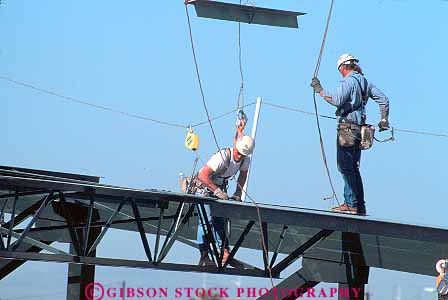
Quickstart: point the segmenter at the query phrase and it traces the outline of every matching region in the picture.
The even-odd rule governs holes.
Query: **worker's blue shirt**
[[[361,104],[363,91],[365,94],[366,84],[363,75],[355,71],[352,72],[352,73],[342,79],[340,85],[335,93],[331,93],[325,90],[323,92],[324,99],[329,103],[337,107],[338,109],[351,110],[351,107],[358,107],[360,108],[348,114],[345,118],[349,121],[356,124],[361,124],[362,107]],[[374,85],[368,82],[367,87],[368,98],[371,98],[379,104],[381,115],[387,117],[389,113],[389,101],[386,95]],[[338,121],[341,119],[338,116]],[[359,81],[360,85],[358,84],[357,80]]]

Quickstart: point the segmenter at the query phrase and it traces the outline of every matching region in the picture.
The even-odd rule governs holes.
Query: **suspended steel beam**
[[[186,2],[186,4],[191,4],[195,6],[197,16],[207,18],[239,22],[251,24],[256,24],[280,27],[294,28],[298,28],[298,24],[297,17],[306,14],[301,12],[288,11],[264,8],[247,5],[242,5],[206,0],[191,0]]]

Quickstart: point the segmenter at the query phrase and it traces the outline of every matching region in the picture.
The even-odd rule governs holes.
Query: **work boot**
[[[199,245],[200,255],[201,255],[200,258],[198,265],[203,267],[212,266],[216,266],[214,262],[209,258],[207,246],[205,244],[201,244]]]
[[[244,269],[244,264],[243,264],[235,259],[233,258],[229,261],[228,265],[234,268]],[[230,255],[230,253],[228,249],[224,249],[222,264],[223,267],[224,265],[228,259],[228,258]]]
[[[222,260],[222,265],[223,267],[226,262],[230,254],[231,253],[227,250],[229,249],[224,249]]]
[[[332,208],[332,211],[335,212],[350,214],[357,215],[366,215],[366,211],[364,210],[359,209],[355,207],[351,207],[344,203],[344,204]]]

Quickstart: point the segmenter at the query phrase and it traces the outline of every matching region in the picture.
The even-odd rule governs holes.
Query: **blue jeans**
[[[225,218],[221,217],[211,217],[209,205],[204,205],[207,214],[206,218],[207,217],[212,227],[214,234],[214,238],[217,243],[219,249],[222,245],[222,241],[225,236]],[[207,244],[207,237],[205,233],[202,225],[199,218],[197,234],[197,242],[199,245],[203,244]],[[229,248],[229,244],[228,239],[225,239],[224,247],[227,249]]]
[[[344,196],[345,202],[348,206],[356,208],[360,211],[365,211],[364,192],[362,180],[359,169],[360,165],[361,154],[361,150],[359,147],[359,140],[356,140],[354,146],[348,147],[342,147],[337,141],[337,163],[338,169],[341,173],[343,177],[344,183]]]

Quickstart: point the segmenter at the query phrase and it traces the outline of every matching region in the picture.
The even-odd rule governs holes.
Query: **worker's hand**
[[[223,191],[218,187],[214,192],[213,194],[218,198],[224,200],[228,200],[229,198],[229,196]]]
[[[389,124],[388,119],[383,118],[378,124],[379,130],[380,132],[386,130],[390,129],[389,128]]]
[[[239,202],[243,201],[241,199],[242,192],[240,191],[235,191],[235,193],[229,198],[235,201],[241,201]]]
[[[314,77],[311,82],[310,86],[314,89],[315,93],[320,93],[323,89],[319,80],[317,77]]]

